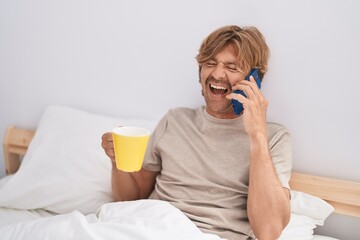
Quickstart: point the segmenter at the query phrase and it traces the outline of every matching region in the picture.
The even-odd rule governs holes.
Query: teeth
[[[222,90],[226,90],[226,88],[221,86],[217,86],[212,84],[210,86],[213,88]]]

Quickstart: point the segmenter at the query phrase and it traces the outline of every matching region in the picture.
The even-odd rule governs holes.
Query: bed
[[[36,131],[18,128],[14,126],[8,128],[3,141],[7,176],[0,180],[0,239],[152,239],[221,239],[217,236],[203,233],[177,209],[167,202],[152,200],[144,200],[124,202],[112,202],[110,177],[111,167],[110,163],[100,146],[102,134],[118,125],[141,126],[152,130],[158,122],[153,120],[108,117],[64,106],[53,105],[46,108],[41,118]],[[293,172],[291,180],[291,220],[279,239],[310,239],[325,240],[336,239],[329,236],[314,235],[314,228],[323,225],[328,216],[334,212],[342,214],[360,217],[360,183]]]

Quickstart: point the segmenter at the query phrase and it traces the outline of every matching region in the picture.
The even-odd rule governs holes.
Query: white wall
[[[360,81],[357,72],[360,67],[360,2],[356,0],[250,1],[227,0],[170,1],[162,0],[151,1],[119,0],[98,1],[92,0],[0,0],[0,136],[4,135],[6,127],[12,124],[22,127],[35,129],[44,107],[50,104],[63,104],[111,116],[128,116],[158,119],[170,108],[179,106],[196,107],[203,103],[198,82],[197,68],[195,59],[201,40],[214,29],[226,24],[255,25],[264,33],[272,52],[269,71],[263,82],[263,91],[270,102],[268,120],[279,122],[287,126],[293,134],[294,146],[294,170],[351,180],[360,181],[360,153],[359,148],[360,124]],[[342,239],[353,239],[360,234],[358,218],[345,218],[346,226],[341,227],[338,216],[334,215],[329,219],[329,225],[320,230]],[[3,161],[0,161],[0,176],[5,174]]]

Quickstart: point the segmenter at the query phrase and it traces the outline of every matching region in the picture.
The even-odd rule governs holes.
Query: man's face
[[[211,115],[218,118],[234,118],[238,116],[234,114],[231,101],[225,97],[232,92],[232,86],[245,78],[245,74],[240,70],[237,61],[236,53],[234,47],[229,45],[222,50],[212,59],[202,65],[200,76],[200,80],[202,87],[203,95],[205,99],[207,112]]]

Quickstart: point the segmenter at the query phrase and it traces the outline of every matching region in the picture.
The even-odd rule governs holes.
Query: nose
[[[218,63],[214,69],[212,73],[213,77],[218,80],[224,80],[226,77],[225,65],[221,62],[218,62]]]

